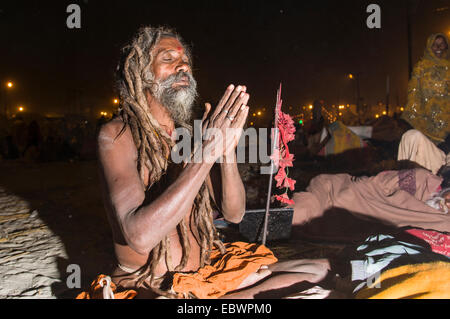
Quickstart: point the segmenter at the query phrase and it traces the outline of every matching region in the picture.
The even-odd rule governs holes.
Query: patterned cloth
[[[429,244],[432,251],[446,256],[450,258],[450,235],[435,231],[431,230],[414,229],[405,230],[407,233],[423,240]]]
[[[443,58],[437,58],[434,54],[431,48],[437,36],[442,36],[449,43],[447,37],[443,34],[434,34],[429,37],[424,56],[415,67],[410,81],[408,87],[408,98],[407,105],[402,117],[412,125],[416,129],[422,132],[430,138],[436,143],[443,142],[445,138],[450,131],[449,123],[450,117],[450,97],[449,93],[450,79],[450,63],[447,56]]]

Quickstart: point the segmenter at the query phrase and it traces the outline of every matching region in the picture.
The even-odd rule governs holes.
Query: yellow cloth
[[[235,289],[251,274],[259,270],[261,266],[271,264],[277,262],[277,259],[269,249],[262,245],[239,242],[225,244],[227,252],[222,256],[219,250],[214,250],[211,256],[212,264],[198,270],[198,272],[185,274],[179,273],[174,275],[172,289],[177,293],[184,295],[190,293],[200,299],[207,299],[218,298]]]
[[[435,144],[443,141],[450,130],[449,124],[450,116],[450,97],[449,93],[450,79],[450,63],[447,56],[438,59],[434,54],[431,48],[437,36],[442,36],[448,42],[447,37],[443,34],[434,34],[429,37],[425,51],[424,57],[420,60],[414,68],[412,76],[408,86],[408,101],[404,112],[401,117],[409,122],[415,129],[419,130],[433,140]]]
[[[434,262],[414,265],[407,265],[385,271],[380,276],[371,286],[360,291],[356,296],[357,299],[450,299],[450,262]],[[378,284],[381,288],[375,288]]]
[[[352,131],[340,121],[336,121],[329,125],[329,130],[331,134],[331,138],[324,147],[324,151],[323,155],[337,154],[342,153],[348,150],[357,149],[365,146],[364,142]]]

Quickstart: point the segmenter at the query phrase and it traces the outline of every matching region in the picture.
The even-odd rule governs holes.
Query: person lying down
[[[352,242],[360,239],[376,229],[388,228],[395,229],[405,227],[412,227],[450,233],[450,214],[448,214],[449,195],[446,179],[422,168],[415,169],[384,171],[375,176],[355,178],[348,174],[322,174],[312,179],[305,192],[300,192],[293,195],[294,202],[293,229],[294,236],[301,236],[331,241]]]
[[[443,212],[446,214],[448,214],[450,207],[450,188],[446,188],[437,193],[430,199],[425,202],[426,204],[435,209]]]

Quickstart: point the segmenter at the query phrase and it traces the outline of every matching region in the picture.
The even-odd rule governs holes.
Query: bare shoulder
[[[104,152],[113,151],[130,153],[134,154],[136,152],[132,136],[129,127],[119,118],[110,121],[102,126],[97,137],[98,147],[100,153]]]
[[[104,138],[110,139],[111,138],[116,138],[119,134],[124,133],[125,130],[127,130],[127,126],[125,124],[120,118],[116,118],[103,125],[100,130],[98,136],[99,141],[100,141]]]

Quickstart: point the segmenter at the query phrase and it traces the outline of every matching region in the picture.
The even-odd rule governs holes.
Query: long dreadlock
[[[186,48],[187,54],[192,61],[189,50],[178,34],[172,30],[164,27],[141,27],[129,45],[125,46],[122,50],[122,57],[117,70],[117,86],[120,98],[119,114],[124,122],[124,127],[119,135],[125,130],[126,126],[130,128],[134,142],[138,152],[137,166],[143,185],[147,184],[149,189],[154,183],[159,181],[166,172],[168,165],[170,152],[174,144],[171,138],[148,111],[145,92],[158,84],[154,82],[151,66],[153,61],[152,50],[162,38],[169,37],[176,38]],[[188,237],[188,227],[184,219],[178,224],[177,228],[182,246],[182,258],[179,266],[173,267],[170,251],[170,243],[168,235],[158,244],[152,250],[147,264],[138,279],[138,286],[144,286],[149,281],[148,288],[160,294],[170,297],[176,297],[173,293],[156,288],[155,270],[158,264],[164,260],[170,273],[180,271],[187,265],[190,252],[190,245]],[[225,248],[218,238],[213,222],[210,195],[204,182],[195,198],[191,217],[199,233],[200,257],[200,266],[202,267],[210,263],[210,254],[214,244],[223,252]],[[192,131],[192,127],[186,123],[176,123],[185,127]],[[145,167],[150,172],[147,182],[145,178]]]

